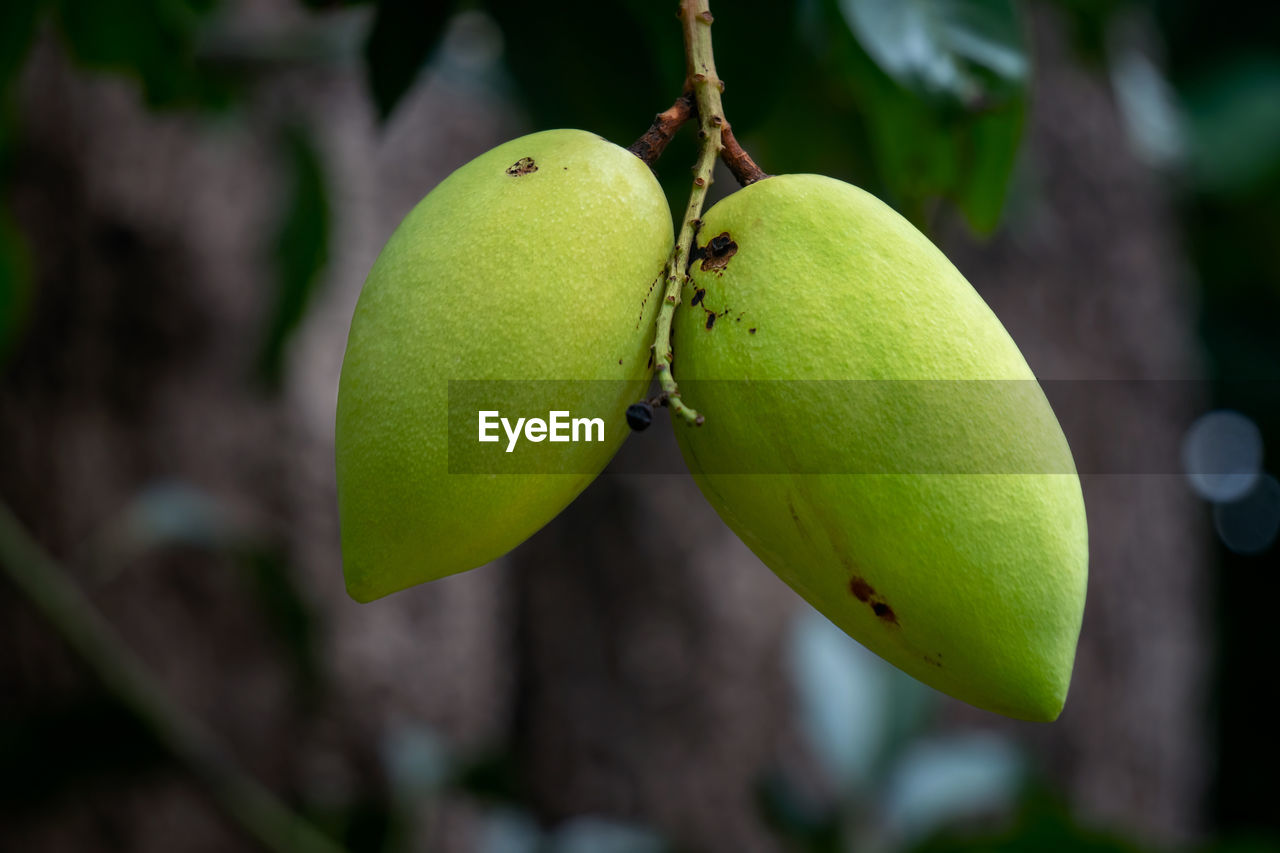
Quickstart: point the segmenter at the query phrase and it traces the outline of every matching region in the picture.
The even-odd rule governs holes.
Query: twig
[[[740,185],[744,187],[765,178],[770,177],[752,159],[737,141],[727,121],[721,129],[723,146],[720,156]]]
[[[196,776],[226,813],[270,851],[310,853],[341,853],[342,848],[281,802],[270,791],[226,759],[210,732],[176,706],[57,562],[35,542],[8,508],[0,503],[0,568],[117,700],[127,707],[180,763]]]
[[[687,273],[692,247],[716,160],[722,148],[721,131],[725,123],[720,96],[723,86],[715,70],[710,30],[713,19],[709,9],[709,0],[682,0],[679,13],[683,29],[687,71],[687,83],[692,89],[697,105],[699,149],[690,196],[673,251],[667,265],[665,294],[657,316],[654,349],[655,373],[670,410],[686,422],[695,425],[703,423],[703,416],[683,403],[672,370],[671,325]]]
[[[627,149],[651,167],[661,155],[679,128],[693,116],[696,108],[692,91],[687,88],[670,108],[656,115],[650,128]]]

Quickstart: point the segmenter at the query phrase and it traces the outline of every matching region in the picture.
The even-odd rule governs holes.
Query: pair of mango
[[[849,184],[812,174],[764,178],[720,200],[703,217],[673,329],[676,369],[686,400],[707,418],[701,427],[675,423],[677,439],[695,481],[726,523],[782,579],[844,631],[905,672],[972,705],[1024,719],[1054,720],[1065,702],[1083,610],[1087,570],[1087,534],[1080,486],[1062,430],[1016,345],[983,300],[931,242],[885,204]],[[344,570],[349,594],[360,602],[485,564],[517,546],[562,510],[603,469],[628,434],[624,411],[644,394],[651,376],[653,331],[673,239],[669,206],[649,167],[627,151],[587,132],[559,129],[513,139],[459,168],[421,201],[398,227],[371,270],[354,314],[342,372],[337,413],[337,475]],[[575,394],[574,408],[601,415],[603,440],[539,446],[553,461],[540,469],[504,473],[459,467],[476,436],[450,426],[451,390],[460,381],[501,385],[511,406],[546,412],[546,392]]]

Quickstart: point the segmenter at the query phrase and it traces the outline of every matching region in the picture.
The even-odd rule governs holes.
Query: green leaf
[[[1142,0],[1055,0],[1054,5],[1060,9],[1070,33],[1073,45],[1077,53],[1094,67],[1106,65],[1108,33],[1118,14],[1138,4]]]
[[[949,196],[961,211],[969,224],[978,234],[989,235],[994,233],[1001,221],[1025,125],[1026,103],[1019,99],[1000,108],[975,115],[961,124],[955,144],[959,155],[958,180]]]
[[[991,834],[971,829],[958,829],[936,837],[921,845],[909,848],[914,853],[1151,853],[1152,848],[1089,827],[1078,825],[1068,810],[1037,787],[1032,787],[1024,797],[1022,812],[1014,826],[1005,831]]]
[[[141,85],[150,106],[211,105],[226,100],[222,84],[197,67],[195,56],[199,29],[214,5],[214,0],[59,0],[58,5],[60,27],[72,56],[84,65],[135,77]]]
[[[1185,88],[1184,102],[1188,119],[1192,177],[1201,190],[1217,193],[1239,193],[1266,187],[1270,179],[1280,176],[1280,55],[1256,55],[1239,57]]]
[[[1022,86],[1027,76],[1027,58],[1020,19],[1012,0],[840,0],[839,7],[848,25],[867,52],[884,72],[908,89],[927,96],[949,96],[962,103],[972,103]]]
[[[314,702],[323,688],[324,669],[319,658],[316,641],[317,626],[315,617],[284,554],[273,548],[259,548],[245,554],[246,566],[257,602],[291,666],[296,688],[296,696],[304,703]]]
[[[757,780],[753,790],[756,810],[761,820],[773,833],[789,843],[786,848],[819,853],[829,853],[849,849],[843,838],[841,822],[831,803],[818,801],[812,793],[796,784],[779,770],[770,770]]]
[[[323,168],[318,155],[309,138],[302,132],[295,130],[288,133],[285,140],[292,172],[292,193],[282,219],[276,243],[277,290],[275,307],[269,324],[259,363],[260,376],[271,388],[279,387],[285,345],[304,314],[327,260],[330,212]]]
[[[15,76],[23,64],[46,0],[5,0],[0,6],[0,98],[7,91],[10,80]]]
[[[852,157],[860,146],[870,165],[871,179],[864,183],[915,223],[924,228],[932,201],[941,198],[954,203],[974,231],[987,235],[998,227],[1025,124],[1025,94],[1020,85],[963,104],[952,99],[929,96],[906,87],[885,72],[842,21],[848,0],[827,0],[823,18],[816,21],[809,34],[824,62],[823,74],[835,78],[851,95],[850,111],[862,128],[862,140],[850,138],[846,144]]]
[[[440,40],[446,24],[456,8],[456,2],[426,2],[422,0],[377,0],[374,22],[365,46],[365,56],[371,93],[380,116],[384,120],[391,114],[399,100],[410,87]]]

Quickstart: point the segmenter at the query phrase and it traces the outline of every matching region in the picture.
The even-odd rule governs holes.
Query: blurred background
[[[1091,584],[1071,695],[1058,723],[1020,724],[955,703],[885,666],[811,611],[726,530],[686,476],[606,473],[554,522],[500,562],[361,606],[342,590],[333,475],[333,411],[347,326],[365,273],[401,216],[450,171],[499,142],[532,130],[580,126],[626,146],[680,93],[684,61],[673,1],[6,0],[0,7],[0,797],[0,849],[19,851],[331,850],[370,851],[1280,851],[1274,638],[1280,498],[1272,450],[1280,444],[1280,5],[1218,0],[720,0],[713,31],[728,120],[766,172],[819,172],[857,182],[889,201],[939,242],[1000,316],[1040,377],[1087,389],[1087,415],[1058,406],[1082,472],[1091,533]],[[686,128],[656,167],[674,207],[683,208],[695,144]],[[1125,475],[1126,454],[1144,444],[1182,448],[1178,463]],[[662,423],[637,439],[665,471],[677,452]]]

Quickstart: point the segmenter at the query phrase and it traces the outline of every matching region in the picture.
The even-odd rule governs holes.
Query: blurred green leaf
[[[286,133],[285,140],[292,176],[292,191],[282,219],[275,250],[277,281],[276,300],[259,362],[260,377],[271,387],[278,387],[281,379],[285,345],[304,314],[327,260],[330,214],[324,171],[317,152],[306,134],[296,129]]]
[[[140,82],[148,104],[154,107],[185,105],[213,106],[225,102],[227,93],[223,82],[196,66],[195,54],[200,28],[217,0],[57,0],[60,26],[72,56],[85,65],[134,77]]]
[[[1025,124],[1025,93],[1018,87],[1002,90],[999,95],[967,106],[909,90],[887,75],[839,20],[839,5],[846,0],[827,0],[825,24],[812,28],[824,58],[825,72],[840,80],[852,96],[852,111],[865,130],[866,156],[875,179],[871,187],[916,224],[924,228],[931,200],[942,198],[954,203],[977,233],[989,234],[999,225]]]
[[[457,5],[453,0],[442,2],[427,2],[423,0],[376,0],[375,19],[364,50],[371,94],[381,118],[385,120],[414,81],[439,41]]]
[[[340,838],[343,849],[349,853],[393,853],[411,850],[411,829],[406,825],[406,818],[392,809],[390,804],[375,794],[366,792],[358,796],[336,815],[330,814],[324,825],[326,829],[332,829],[331,836]]]
[[[755,786],[755,798],[758,811],[765,825],[788,842],[787,849],[797,849],[815,853],[836,853],[844,849],[839,815],[825,804],[819,803],[780,772],[771,772],[764,776]]]
[[[948,196],[955,202],[972,228],[980,234],[992,234],[1000,224],[1025,127],[1026,109],[1025,102],[1019,99],[998,108],[973,115],[959,123],[953,145],[958,161],[958,176],[953,193]]]
[[[0,5],[0,98],[7,91],[9,82],[22,66],[31,43],[41,14],[46,4],[46,0],[5,0]]]
[[[253,550],[246,555],[247,567],[250,571],[254,594],[268,624],[283,648],[291,664],[296,682],[298,697],[305,703],[316,699],[321,688],[324,670],[319,660],[315,638],[316,632],[316,621],[312,611],[294,577],[291,567],[283,554],[275,549],[263,547]]]
[[[529,795],[524,786],[522,770],[514,753],[508,749],[500,749],[481,755],[475,756],[455,766],[452,784],[459,790],[479,799],[492,802],[518,804],[527,801]]]
[[[1054,5],[1063,11],[1075,51],[1093,66],[1104,65],[1107,55],[1107,40],[1111,25],[1117,13],[1125,8],[1134,6],[1142,0],[1056,0]]]
[[[1193,179],[1201,190],[1214,193],[1240,193],[1263,188],[1268,181],[1280,175],[1280,55],[1255,55],[1235,59],[1185,87],[1184,99],[1189,125],[1191,167]]]
[[[903,86],[925,96],[947,95],[966,105],[990,96],[992,92],[1017,88],[1025,82],[1028,66],[1019,16],[1012,0],[840,0],[839,7],[852,32],[881,69]]]
[[[0,5],[0,199],[6,198],[5,185],[10,175],[12,146],[17,133],[17,118],[14,106],[13,84],[22,67],[31,44],[46,0],[4,0]],[[0,366],[4,362],[15,345],[25,319],[30,301],[31,267],[26,243],[10,218],[6,205],[0,205]]]
[[[1147,849],[1129,840],[1100,832],[1078,825],[1062,805],[1042,790],[1032,790],[1016,823],[1009,829],[998,834],[975,834],[971,832],[956,832],[937,837],[913,849],[914,853],[1138,853]]]

